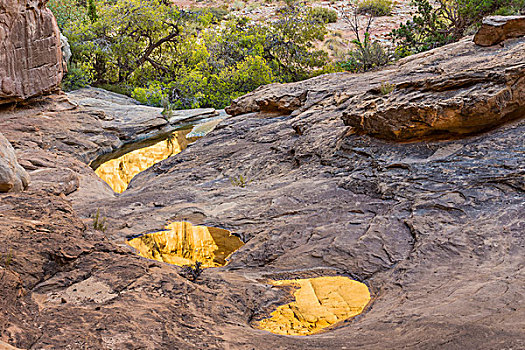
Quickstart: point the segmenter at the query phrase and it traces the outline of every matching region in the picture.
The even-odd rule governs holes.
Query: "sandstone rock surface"
[[[215,119],[219,116],[219,112],[212,108],[208,108],[174,111],[168,119],[162,115],[162,108],[141,105],[135,100],[126,96],[96,88],[84,88],[67,94],[70,101],[81,106],[85,110],[96,116],[104,129],[119,140],[109,148],[102,149],[101,156],[91,165],[96,168],[103,162],[138,148],[154,144],[159,139],[179,128]],[[119,149],[119,154],[112,153]]]
[[[446,139],[397,144],[370,136],[394,137],[392,132],[379,133],[372,123],[349,127],[345,112],[352,113],[388,76],[404,81],[393,69],[359,76],[329,75],[299,84],[267,87],[240,100],[231,108],[238,114],[221,122],[215,130],[175,157],[169,158],[138,175],[128,190],[116,197],[100,184],[88,164],[98,157],[101,148],[118,145],[126,127],[115,122],[113,131],[103,127],[102,118],[94,111],[72,106],[61,95],[49,97],[32,106],[0,113],[0,129],[16,147],[20,163],[31,172],[34,182],[27,192],[0,195],[0,339],[19,348],[270,349],[475,349],[524,348],[523,323],[525,316],[523,261],[525,242],[523,217],[525,197],[525,120],[521,114],[490,120],[491,130],[463,138],[446,130]],[[450,102],[461,88],[439,72],[452,71],[462,55],[472,62],[469,79],[479,74],[479,82],[464,91],[465,100],[478,95],[480,106],[489,105],[482,97],[492,94],[483,81],[489,78],[495,93],[504,85],[495,75],[514,79],[513,94],[522,87],[519,76],[523,62],[513,61],[512,55],[520,57],[525,38],[507,40],[502,47],[480,48],[466,41],[404,61],[405,83],[414,78],[417,86],[391,95],[399,110],[405,105],[420,108],[419,99]],[[267,281],[345,275],[368,285],[373,299],[361,315],[311,337],[281,337],[255,328],[254,324],[282,305],[292,302],[292,291],[274,287]],[[205,270],[195,283],[183,278],[179,267],[139,257],[124,241],[134,236],[162,230],[167,223],[183,220],[199,225],[224,228],[240,236],[246,244],[236,251],[226,267]],[[401,119],[375,121],[396,130],[396,122],[406,136],[433,135],[432,128],[410,135]],[[97,210],[108,219],[106,232],[94,230],[92,217]],[[250,181],[242,188],[230,180],[242,176]],[[499,62],[506,68],[496,69],[496,52],[508,60]],[[425,74],[432,89],[422,89]],[[440,76],[448,90],[437,89]],[[494,75],[483,69],[494,64]],[[432,61],[447,54],[450,60]]]
[[[459,42],[401,60],[398,64],[386,68],[379,73],[373,72],[362,74],[339,73],[292,84],[281,85],[277,84],[265,86],[235,101],[227,110],[234,115],[253,112],[281,115],[301,116],[306,121],[313,113],[322,113],[328,117],[340,117],[355,131],[390,140],[416,140],[429,137],[452,137],[486,130],[505,121],[522,117],[525,112],[525,39],[521,38],[506,41],[504,47],[481,48],[473,43],[471,38],[466,38]],[[309,126],[305,123],[298,121],[296,127],[298,131]]]
[[[44,6],[47,1],[43,0],[0,0],[0,104],[13,101],[20,101],[58,88],[62,78],[63,73],[60,35],[56,21],[50,10]]]
[[[482,25],[474,37],[474,42],[478,45],[485,46],[489,46],[497,44],[507,39],[523,36],[525,35],[525,16],[491,16],[483,19]]]
[[[27,173],[19,164],[16,157],[15,151],[9,141],[0,133],[0,192],[19,191],[26,189],[30,181],[29,176]]]

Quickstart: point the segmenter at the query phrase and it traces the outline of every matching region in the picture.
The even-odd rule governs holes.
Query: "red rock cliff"
[[[62,78],[63,72],[62,68],[59,30],[54,17],[50,10],[45,7],[47,0],[0,0],[0,104],[13,101],[26,99],[57,88]]]

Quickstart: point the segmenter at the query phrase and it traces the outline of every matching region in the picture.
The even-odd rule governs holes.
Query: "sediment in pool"
[[[203,268],[217,267],[226,265],[230,255],[245,244],[236,236],[232,235],[229,231],[219,228],[203,226],[195,226],[187,222],[175,222],[168,225],[165,231],[161,231],[140,236],[132,239],[127,242],[128,244],[139,251],[139,255],[151,259],[181,266],[190,265],[200,262]]]
[[[343,276],[335,276],[331,277],[321,277],[304,279],[271,281],[274,286],[292,286],[296,288],[293,302],[280,306],[270,314],[270,317],[256,322],[255,326],[260,329],[282,335],[296,335],[300,336],[314,334],[328,327],[360,314],[370,301],[371,297],[368,287],[362,283]]]

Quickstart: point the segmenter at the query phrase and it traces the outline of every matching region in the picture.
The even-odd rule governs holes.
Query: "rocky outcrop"
[[[25,170],[20,166],[16,158],[15,152],[12,146],[6,138],[0,133],[0,192],[19,191],[26,189],[29,184],[29,176]]]
[[[404,59],[398,63],[381,71],[362,74],[342,73],[314,78],[303,82],[283,85],[276,84],[263,87],[235,101],[227,111],[235,115],[252,112],[280,115],[302,116],[305,120],[312,114],[321,112],[330,117],[339,117],[356,132],[364,133],[386,139],[402,141],[407,140],[416,140],[428,137],[452,137],[483,131],[509,120],[521,117],[525,112],[525,37],[506,41],[504,47],[479,48],[469,37],[457,43]],[[298,122],[296,129],[306,129],[309,125]]]
[[[46,0],[0,0],[0,104],[13,101],[23,100],[56,89],[60,83],[63,75],[60,35],[55,19],[50,10],[45,7]]]
[[[225,119],[212,132],[181,153],[163,161],[134,178],[131,188],[117,197],[98,181],[88,164],[98,156],[98,150],[121,142],[118,135],[129,133],[116,117],[111,130],[103,125],[105,114],[70,105],[62,95],[49,96],[30,108],[22,107],[0,114],[0,129],[16,148],[20,164],[31,171],[33,182],[28,191],[0,196],[0,339],[19,348],[285,349],[340,349],[346,347],[365,349],[473,349],[524,348],[522,321],[525,317],[523,266],[524,247],[523,202],[525,191],[525,120],[521,114],[501,116],[486,123],[478,118],[485,132],[464,137],[454,128],[443,132],[447,139],[406,143],[385,141],[372,136],[401,140],[435,136],[440,128],[430,122],[412,135],[401,117],[382,121],[371,112],[390,99],[400,111],[403,106],[449,106],[455,101],[468,107],[476,95],[482,112],[487,105],[504,112],[521,105],[512,94],[521,92],[523,62],[511,61],[522,57],[523,38],[504,41],[503,47],[482,48],[466,41],[405,60],[396,68],[405,71],[405,78],[393,69],[362,75],[327,75],[298,84],[269,86],[237,101],[230,110],[239,115]],[[322,276],[348,276],[368,285],[372,299],[361,315],[308,338],[280,336],[257,329],[255,325],[281,305],[292,303],[293,291],[270,285],[269,280],[305,279]],[[124,241],[137,235],[160,231],[167,223],[181,221],[227,229],[245,242],[225,267],[205,270],[194,283],[185,279],[180,267],[138,257]],[[369,122],[353,126],[348,116],[363,107],[366,100],[376,102],[369,107]],[[506,99],[493,104],[488,97],[504,88],[506,79],[513,82]],[[463,81],[455,68],[462,57],[468,61]],[[388,79],[396,87],[389,94],[381,94],[381,83]],[[95,212],[105,219],[103,229],[95,224]],[[441,72],[456,72],[455,84]],[[506,58],[497,66],[496,53]]]
[[[102,127],[116,139],[110,148],[99,149],[100,157],[91,165],[95,168],[102,163],[110,159],[118,157],[130,151],[153,144],[161,138],[182,127],[198,124],[219,118],[219,112],[212,108],[208,108],[173,111],[169,117],[165,117],[162,113],[163,109],[139,104],[136,100],[123,95],[96,88],[85,88],[67,94],[69,100],[80,106],[98,119]]]
[[[525,16],[492,16],[483,19],[482,25],[474,37],[474,41],[477,45],[484,46],[491,46],[499,43],[507,39],[523,36],[525,35]]]

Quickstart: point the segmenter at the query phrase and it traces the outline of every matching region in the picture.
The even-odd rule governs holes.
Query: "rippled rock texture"
[[[61,81],[63,73],[60,34],[56,21],[50,10],[45,7],[46,0],[0,0],[0,104],[13,101],[19,101],[57,89]]]
[[[298,349],[477,349],[524,348],[523,322],[525,318],[523,262],[525,243],[523,215],[525,198],[525,123],[522,108],[524,37],[482,49],[468,40],[415,56],[383,71],[361,75],[343,74],[322,76],[299,84],[266,87],[237,101],[231,110],[237,115],[221,122],[214,131],[174,157],[163,160],[135,177],[127,190],[116,197],[87,165],[100,157],[100,149],[113,150],[127,132],[102,122],[105,115],[70,105],[58,97],[0,114],[0,130],[14,146],[20,164],[30,171],[33,182],[26,192],[0,195],[0,277],[0,339],[18,348],[62,348]],[[334,325],[327,331],[304,337],[281,336],[254,327],[254,322],[264,319],[281,306],[295,302],[292,289],[267,284],[269,280],[307,279],[326,276],[345,276],[368,285],[372,301],[360,315]],[[184,220],[196,225],[226,228],[247,243],[234,252],[226,266],[205,270],[194,283],[183,276],[181,267],[139,257],[125,242],[139,234],[163,231],[166,224]],[[450,114],[450,128],[431,121],[417,124],[412,133],[402,109],[452,108],[454,102],[465,111]],[[98,211],[107,218],[105,232],[94,229],[92,214]],[[373,101],[363,124],[351,122],[350,116],[364,110],[367,101]],[[388,78],[397,87],[388,95],[374,94]],[[390,98],[392,119],[379,118]],[[464,58],[465,81],[453,67],[461,64]],[[231,179],[246,178],[244,187]],[[479,115],[470,110],[477,100]],[[439,72],[451,72],[454,81]]]

